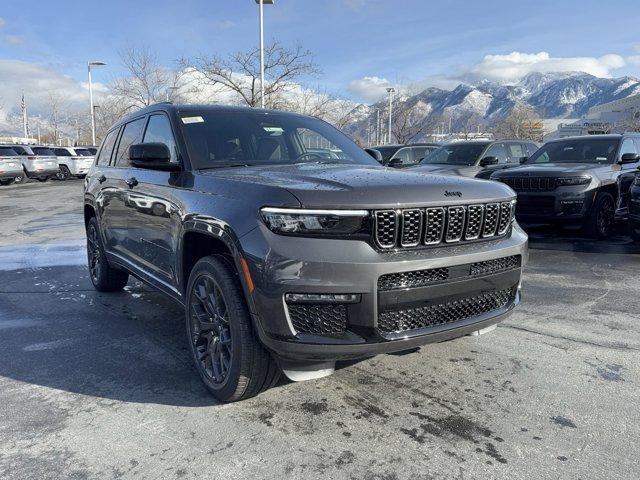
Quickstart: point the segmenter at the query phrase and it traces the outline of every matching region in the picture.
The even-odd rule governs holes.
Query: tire
[[[221,402],[232,402],[250,398],[274,385],[280,376],[279,368],[269,353],[259,342],[254,332],[251,319],[236,269],[229,260],[220,255],[205,257],[199,260],[191,271],[186,292],[186,304],[185,313],[187,338],[196,368],[207,389]]]
[[[71,177],[71,173],[69,169],[66,165],[62,165],[59,167],[59,171],[56,175],[56,178],[61,181],[65,181]]]
[[[109,265],[108,261],[104,252],[101,236],[100,237],[98,222],[94,216],[89,221],[87,227],[87,251],[89,271],[89,275],[95,289],[101,292],[114,292],[122,290],[127,285],[129,274],[123,271],[115,269]]]
[[[0,185],[5,186],[11,185],[14,181],[14,179],[2,179],[4,180],[0,180]]]
[[[48,177],[38,177],[37,179],[38,181],[43,183],[47,181],[50,178]]]
[[[597,195],[586,223],[585,224],[585,229],[588,236],[600,239],[608,238],[613,230],[615,214],[615,204],[614,197],[610,194],[606,192],[599,192]]]
[[[632,239],[636,242],[640,243],[640,223],[632,221],[630,221],[629,224],[628,229],[629,227],[629,233]]]

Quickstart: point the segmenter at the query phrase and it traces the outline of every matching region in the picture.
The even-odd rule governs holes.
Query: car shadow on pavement
[[[101,294],[93,290],[84,267],[50,267],[15,271],[0,271],[0,376],[32,384],[73,393],[121,401],[182,406],[211,406],[219,403],[204,387],[192,362],[185,333],[183,311],[180,306],[132,280],[123,293]]]
[[[551,226],[536,226],[534,227],[523,227],[529,236],[529,248],[537,250],[545,250],[588,253],[613,254],[640,254],[640,243],[633,241],[626,233],[623,227],[618,227],[610,238],[603,240],[591,238],[578,231],[567,230]]]

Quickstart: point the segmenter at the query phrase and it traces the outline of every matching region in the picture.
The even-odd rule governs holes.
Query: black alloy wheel
[[[222,387],[226,383],[233,360],[233,337],[229,322],[229,312],[220,287],[212,276],[203,273],[195,281],[192,288],[190,302],[191,307],[189,316],[192,347],[196,358],[196,363],[199,370],[213,385]]]

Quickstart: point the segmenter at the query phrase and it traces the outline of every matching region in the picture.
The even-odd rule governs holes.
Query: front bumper
[[[581,223],[589,214],[597,193],[597,189],[589,189],[579,186],[574,187],[558,187],[555,191],[541,192],[518,192],[516,208],[516,217],[522,224],[545,223]]]
[[[522,267],[527,261],[527,236],[516,224],[510,237],[468,244],[451,245],[438,248],[379,253],[364,241],[320,239],[278,236],[261,226],[240,239],[255,287],[249,302],[259,338],[281,361],[318,362],[366,357],[380,353],[400,351],[429,343],[438,342],[462,336],[495,324],[506,318],[520,301],[519,289]],[[285,298],[287,293],[310,294],[358,294],[358,303],[346,305],[346,328],[339,333],[319,334],[297,331],[292,321],[290,307]],[[443,304],[455,308],[470,298],[478,299],[481,306],[484,296],[500,291],[509,291],[509,299],[490,311],[470,309],[471,315],[452,318],[449,322],[429,324],[407,329],[383,328],[382,318],[384,314],[404,315],[409,311],[413,322],[422,315],[437,317]],[[426,285],[388,290],[380,287],[379,280],[382,276],[434,269],[447,269],[452,274],[449,278]],[[517,256],[519,264],[514,268],[494,274],[475,276],[468,274],[472,264]]]

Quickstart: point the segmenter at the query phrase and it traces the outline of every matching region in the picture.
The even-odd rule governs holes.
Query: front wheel
[[[64,165],[61,165],[57,174],[56,173],[56,178],[61,181],[65,181],[71,177],[71,173],[68,167]]]
[[[0,185],[5,186],[11,185],[14,181],[14,179],[2,179],[4,180],[0,180]]]
[[[596,197],[592,209],[585,226],[588,235],[600,239],[608,238],[611,234],[614,226],[615,210],[615,205],[614,198],[610,193],[604,192],[599,192]]]
[[[279,368],[255,336],[250,316],[236,270],[228,259],[219,255],[205,257],[198,261],[190,274],[186,295],[186,327],[188,340],[196,367],[207,389],[220,401],[231,402],[250,398],[274,385],[280,374]]]

